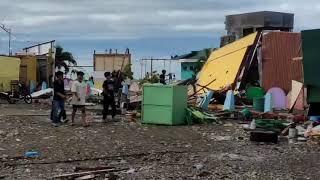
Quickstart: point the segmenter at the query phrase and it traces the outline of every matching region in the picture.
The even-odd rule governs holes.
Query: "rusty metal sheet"
[[[303,83],[303,66],[301,60],[295,60],[293,59],[302,56],[301,41],[301,33],[283,32],[270,32],[263,35],[262,40],[262,85],[265,90],[267,90],[273,87],[278,87],[282,89],[287,93],[291,90],[291,85],[292,79]]]

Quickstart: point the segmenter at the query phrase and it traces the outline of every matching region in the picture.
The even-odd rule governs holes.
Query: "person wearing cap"
[[[71,88],[71,93],[72,91],[73,95],[71,102],[73,108],[72,115],[72,124],[70,125],[74,125],[74,121],[77,110],[80,109],[82,113],[82,118],[83,126],[85,127],[89,126],[89,124],[86,119],[86,115],[85,104],[86,99],[87,85],[84,81],[83,79],[84,73],[82,72],[77,72],[77,79],[73,84]]]

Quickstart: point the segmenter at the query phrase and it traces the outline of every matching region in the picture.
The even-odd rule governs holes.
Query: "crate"
[[[142,123],[148,124],[171,125],[179,125],[186,124],[185,117],[186,117],[187,99],[187,86],[169,85],[152,84],[148,84],[143,86],[143,92],[142,115]]]

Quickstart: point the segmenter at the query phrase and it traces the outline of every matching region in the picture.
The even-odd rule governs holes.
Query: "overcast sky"
[[[103,51],[108,48],[116,48],[124,51],[126,47],[130,48],[134,58],[138,59],[142,57],[165,57],[176,54],[182,54],[193,50],[218,46],[219,37],[224,34],[224,21],[225,15],[237,13],[266,10],[295,13],[295,32],[303,29],[318,28],[320,24],[320,0],[314,0],[235,0],[0,0],[0,22],[11,28],[14,34],[13,41],[13,51],[15,52],[23,46],[54,39],[68,50],[72,52],[81,64],[91,64],[93,50]],[[7,37],[4,32],[0,32],[0,53],[7,53]]]

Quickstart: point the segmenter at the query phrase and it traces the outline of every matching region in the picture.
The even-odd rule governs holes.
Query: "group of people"
[[[63,72],[58,71],[60,72],[56,72],[56,76],[55,80],[53,84],[54,88],[54,93],[52,105],[51,119],[54,126],[57,127],[63,123],[67,123],[68,121],[66,115],[65,107],[65,103],[67,96],[65,91],[64,84]],[[77,111],[81,110],[82,123],[84,127],[88,127],[89,123],[86,118],[86,110],[85,106],[86,104],[87,88],[87,84],[84,80],[84,72],[77,72],[77,80],[73,82],[71,88],[72,98],[70,103],[72,107],[71,125],[73,126],[75,122],[75,116]],[[116,78],[114,73],[106,72],[104,75],[106,79],[103,84],[103,121],[107,123],[107,116],[110,114],[114,120],[116,114],[116,103],[115,98],[117,90],[119,87],[118,83],[121,78]],[[120,82],[120,86],[122,84],[123,88],[122,89],[122,93],[125,97],[128,90],[128,85]],[[109,112],[109,107],[111,107],[111,112]]]
[[[167,74],[169,75],[165,74],[167,73],[166,70],[162,70],[161,74],[156,76],[160,77],[159,78],[159,83],[166,85],[167,84],[166,81],[166,76],[169,76],[168,77],[169,83],[173,81],[174,79],[175,81],[175,74],[171,73]],[[146,79],[150,79],[151,78],[149,72],[147,72],[145,77]]]
[[[169,75],[166,75],[166,70],[162,70],[162,73],[159,77],[159,81],[160,83],[165,85],[166,83],[166,76],[167,76],[168,76],[169,82],[172,82],[170,81],[175,80],[175,74],[171,73],[167,74]]]

